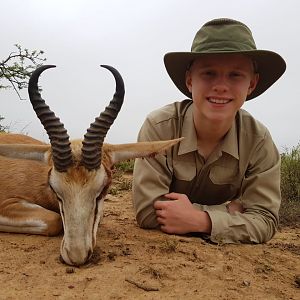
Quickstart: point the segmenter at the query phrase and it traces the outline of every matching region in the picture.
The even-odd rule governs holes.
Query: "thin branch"
[[[10,53],[6,59],[0,61],[0,80],[7,80],[9,83],[9,85],[0,84],[0,88],[13,88],[17,95],[22,101],[19,91],[24,88],[28,86],[28,80],[31,73],[36,67],[40,66],[42,62],[47,59],[41,56],[45,53],[41,50],[37,50],[29,51],[27,48],[23,49],[20,45],[16,44],[15,46],[18,50],[18,51]]]
[[[139,288],[144,290],[145,291],[159,291],[159,288],[148,286],[150,285],[147,285],[140,283],[128,278],[125,278],[125,282],[126,281],[134,285]]]

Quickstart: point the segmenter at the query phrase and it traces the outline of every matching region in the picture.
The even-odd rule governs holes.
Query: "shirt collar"
[[[239,159],[238,147],[237,134],[237,128],[236,121],[235,119],[232,126],[227,133],[224,138],[223,141],[220,146],[220,150],[223,152],[225,152],[237,159]]]
[[[193,120],[193,103],[188,108],[184,116],[183,115],[182,136],[184,138],[180,143],[178,153],[178,155],[181,155],[198,150],[197,141],[197,137],[195,128]],[[220,146],[220,151],[225,152],[239,160],[238,148],[237,133],[237,128],[236,121],[234,121],[232,126],[228,132],[225,136]]]

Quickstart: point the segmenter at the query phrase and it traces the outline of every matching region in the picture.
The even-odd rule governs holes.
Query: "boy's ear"
[[[252,81],[251,79],[250,84],[249,86],[247,95],[250,95],[255,89],[258,83],[259,79],[259,74],[257,73],[256,72],[253,76]]]
[[[185,80],[186,86],[188,89],[191,94],[192,92],[192,83],[191,72],[188,70],[187,69],[185,76]]]

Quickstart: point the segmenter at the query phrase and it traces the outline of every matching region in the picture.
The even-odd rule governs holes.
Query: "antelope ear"
[[[2,155],[6,157],[24,159],[34,160],[46,162],[48,159],[47,151],[51,149],[50,145],[40,145],[20,144],[0,144],[0,155]]]
[[[129,159],[134,158],[149,157],[154,156],[157,154],[162,153],[169,148],[180,142],[184,137],[176,139],[162,141],[140,142],[136,143],[124,144],[114,145],[106,144],[107,150],[111,155],[112,162],[113,164]]]

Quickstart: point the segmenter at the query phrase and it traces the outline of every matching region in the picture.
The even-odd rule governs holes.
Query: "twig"
[[[133,280],[126,278],[125,277],[125,281],[126,281],[136,286],[137,287],[146,291],[159,291],[159,288],[153,287],[139,283]]]

